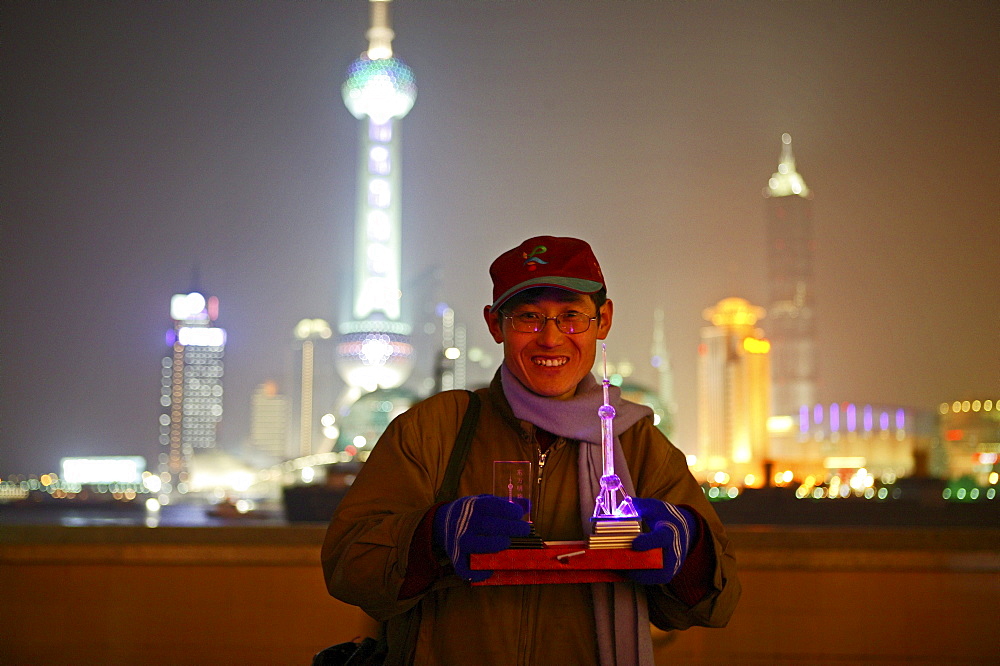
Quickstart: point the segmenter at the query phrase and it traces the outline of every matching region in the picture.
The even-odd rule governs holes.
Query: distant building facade
[[[662,402],[659,393],[644,385],[624,380],[620,386],[621,398],[649,407],[653,410],[653,424],[666,436],[670,438],[672,433],[669,429],[672,423],[670,419],[672,414]]]
[[[435,392],[458,389],[465,389],[467,378],[466,367],[467,351],[466,329],[464,325],[456,323],[454,310],[442,303],[438,310],[440,316],[441,334],[441,347],[436,359],[434,373],[434,388]]]
[[[784,133],[778,170],[771,177],[763,192],[766,208],[768,291],[768,335],[771,341],[772,411],[774,415],[797,415],[801,405],[811,405],[817,402],[816,325],[814,317],[813,272],[815,245],[813,223],[812,193],[796,169],[789,135]]]
[[[657,378],[657,400],[662,410],[662,417],[658,424],[659,429],[669,438],[673,436],[675,427],[677,408],[675,398],[673,368],[670,354],[666,346],[664,328],[664,311],[658,307],[654,312],[654,321],[653,338],[650,355],[650,363],[656,372]]]
[[[307,456],[330,451],[337,436],[335,428],[335,407],[338,395],[343,385],[336,372],[336,343],[331,325],[325,319],[316,318],[299,320],[293,332],[293,362],[291,382],[292,405],[294,422],[292,456]]]
[[[936,439],[936,420],[931,412],[903,406],[842,402],[801,406],[797,416],[782,421],[784,427],[775,427],[775,418],[771,422],[771,451],[775,474],[779,477],[786,472],[795,479],[808,479],[817,484],[831,483],[857,486],[853,490],[861,490],[875,483],[890,484],[901,478],[916,475],[925,476],[928,472],[928,460]]]
[[[940,441],[943,452],[936,473],[943,478],[954,479],[967,478],[982,486],[998,484],[1000,468],[1000,396],[996,399],[957,400],[950,403],[942,403],[939,408],[940,422]]]
[[[734,483],[754,485],[763,478],[765,466],[769,460],[767,423],[770,412],[770,378],[769,355],[770,344],[756,324],[765,314],[764,310],[741,298],[726,298],[703,312],[704,316],[712,325],[702,328],[698,356],[698,459],[693,468],[704,480],[713,481],[721,474],[732,478]]]
[[[214,449],[217,445],[218,429],[223,416],[223,361],[226,338],[225,329],[214,326],[219,310],[218,299],[193,290],[191,293],[174,295],[169,306],[173,325],[166,335],[169,351],[162,361],[159,430],[160,453],[158,461],[163,494],[188,492],[190,486],[189,469],[191,458],[197,450]]]
[[[288,441],[289,437],[290,406],[288,397],[279,393],[275,382],[267,381],[257,386],[252,396],[251,413],[250,445],[253,452],[278,461],[287,458]]]

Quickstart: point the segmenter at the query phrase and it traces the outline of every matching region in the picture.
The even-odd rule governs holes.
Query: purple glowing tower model
[[[606,345],[602,343],[602,351],[604,367],[603,390],[603,404],[598,410],[602,428],[602,451],[603,473],[600,481],[601,489],[596,501],[592,520],[617,520],[624,519],[633,520],[638,518],[638,514],[619,477],[615,472],[613,420],[616,412],[609,399],[610,381],[607,376]]]

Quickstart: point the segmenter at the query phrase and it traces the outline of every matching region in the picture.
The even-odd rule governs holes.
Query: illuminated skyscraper
[[[767,234],[769,336],[771,340],[772,403],[774,415],[797,415],[801,406],[815,404],[817,378],[813,292],[813,257],[815,248],[811,192],[796,169],[789,134],[783,134],[781,155],[777,171],[771,177],[763,193],[766,202]]]
[[[163,493],[188,491],[189,460],[196,450],[216,448],[218,427],[223,415],[223,359],[226,336],[225,329],[212,326],[218,315],[218,298],[207,298],[196,290],[190,293],[173,295],[169,312],[174,325],[166,334],[170,351],[162,362],[160,433],[159,467]]]
[[[659,427],[670,438],[673,434],[676,415],[676,403],[674,397],[674,389],[673,370],[670,355],[666,346],[664,332],[664,311],[658,307],[654,313],[654,323],[653,340],[651,350],[651,364],[657,372],[657,395],[665,413]]]
[[[278,392],[276,382],[268,381],[258,385],[252,396],[250,443],[254,453],[258,453],[276,460],[284,460],[287,456],[288,428],[290,411],[288,398]]]
[[[294,456],[308,456],[315,453],[330,451],[332,439],[336,439],[336,434],[332,434],[330,429],[334,420],[333,414],[340,382],[336,377],[333,332],[327,320],[317,318],[300,320],[294,329],[295,347],[295,357],[293,383],[294,409],[297,443]]]
[[[442,303],[438,309],[441,319],[441,348],[436,359],[435,374],[435,391],[441,391],[466,388],[466,360],[467,356],[466,339],[466,329],[464,325],[456,323],[453,309]]]
[[[728,472],[735,482],[744,483],[746,474],[754,474],[757,482],[764,480],[764,465],[768,457],[768,425],[770,384],[769,353],[770,344],[756,324],[765,315],[764,310],[741,298],[726,298],[702,314],[713,325],[702,328],[698,364],[699,467],[710,480],[716,472]]]
[[[394,35],[389,18],[389,0],[370,0],[371,25],[366,34],[369,44],[367,51],[351,64],[342,90],[345,106],[360,122],[360,130],[352,302],[350,318],[338,325],[337,368],[348,386],[347,405],[355,402],[364,392],[399,387],[407,378],[412,368],[411,324],[403,320],[401,304],[401,216],[400,121],[412,108],[416,95],[413,71],[393,54],[391,43]]]
[[[973,480],[981,486],[995,487],[1000,469],[1000,400],[987,399],[960,400],[940,404],[940,437],[943,459],[935,466],[937,474],[948,478]]]

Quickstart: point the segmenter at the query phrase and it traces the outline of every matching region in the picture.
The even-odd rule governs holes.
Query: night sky
[[[692,452],[696,441],[696,354],[703,309],[733,294],[766,305],[763,187],[778,164],[782,132],[791,133],[798,169],[814,193],[816,313],[822,400],[888,403],[932,409],[945,400],[1000,397],[1000,4],[993,2],[487,2],[393,1],[394,50],[417,75],[418,100],[403,124],[404,299],[418,292],[451,305],[470,331],[470,342],[500,356],[480,317],[490,294],[487,266],[496,255],[534,234],[576,235],[591,241],[604,267],[617,316],[608,344],[611,360],[631,360],[647,383],[654,307],[664,309],[675,372],[679,447]],[[304,316],[335,320],[351,259],[358,130],[339,93],[348,64],[367,47],[368,2],[185,1],[97,2],[29,0],[2,7],[2,277],[0,475],[55,471],[61,456],[142,454],[155,466],[160,369],[171,294],[188,291],[196,270],[201,288],[221,299],[220,325],[228,330],[222,446],[233,451],[248,437],[250,393],[263,380],[285,381],[293,325]]]

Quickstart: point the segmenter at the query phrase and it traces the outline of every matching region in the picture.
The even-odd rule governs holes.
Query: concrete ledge
[[[320,525],[237,527],[214,528],[196,527],[149,528],[121,526],[75,527],[26,525],[22,526],[0,526],[0,563],[65,564],[191,565],[198,564],[221,566],[228,565],[319,566],[319,553],[326,527]],[[740,570],[822,570],[1000,572],[1000,530],[957,528],[784,528],[743,526],[728,530],[736,550]]]
[[[844,527],[802,528],[800,527],[729,527],[740,570],[904,571],[981,572],[1000,572],[1000,529],[962,528],[865,528]]]
[[[43,564],[113,564],[135,566],[149,565],[282,566],[320,566],[320,549],[325,531],[322,526],[200,527],[177,527],[155,528],[120,526],[76,527],[23,525],[10,527],[0,526],[0,563]]]
[[[327,595],[318,558],[326,526],[316,525],[223,527],[31,526],[0,525],[0,588],[17,603],[0,644],[0,663],[45,665],[62,663],[129,664],[151,661],[175,664],[307,664],[318,649],[372,632],[371,618]],[[1000,529],[731,526],[731,530],[744,592],[735,614],[726,629],[693,628],[682,632],[653,632],[657,664],[741,663],[745,664],[854,663],[904,664],[1000,663],[992,611],[1000,594]]]

